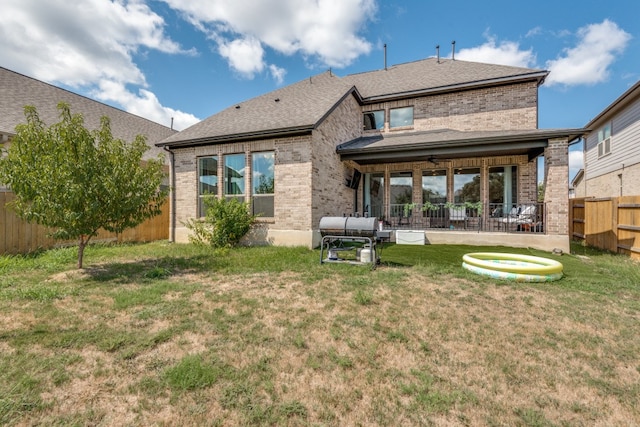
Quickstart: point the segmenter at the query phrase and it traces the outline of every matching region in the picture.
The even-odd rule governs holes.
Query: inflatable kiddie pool
[[[462,267],[474,273],[499,279],[527,282],[545,282],[559,280],[563,275],[563,266],[560,262],[550,259],[541,257],[508,253],[479,252],[464,254]]]

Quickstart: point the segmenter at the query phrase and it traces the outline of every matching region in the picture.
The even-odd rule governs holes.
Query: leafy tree
[[[540,182],[539,184],[538,182],[537,193],[537,201],[540,202],[544,202],[545,192],[545,188],[544,183]]]
[[[6,156],[0,160],[0,182],[8,185],[16,195],[13,207],[19,216],[30,222],[35,222],[52,229],[51,234],[54,238],[67,240],[78,239],[78,268],[82,268],[84,248],[101,228],[118,234],[128,228],[135,227],[146,219],[159,214],[169,189],[161,189],[160,185],[164,176],[162,156],[142,164],[142,156],[148,149],[144,136],[139,135],[129,144],[112,136],[108,117],[102,117],[100,128],[92,132],[85,128],[82,115],[71,113],[69,105],[61,102],[58,106],[61,121],[48,127],[40,119],[35,108],[31,106],[25,107],[26,124],[18,125]]]

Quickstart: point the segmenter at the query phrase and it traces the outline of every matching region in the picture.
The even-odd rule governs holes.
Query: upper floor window
[[[211,156],[209,157],[202,157],[198,159],[198,176],[199,180],[198,187],[198,212],[199,216],[203,216],[207,213],[205,211],[204,200],[205,196],[217,196],[218,192],[218,160],[217,156]]]
[[[413,126],[414,119],[413,112],[413,107],[405,107],[401,108],[395,108],[390,110],[390,128]]]
[[[365,112],[363,115],[363,130],[380,130],[384,129],[385,114],[385,110],[377,110],[375,111]]]
[[[611,125],[612,124],[608,123],[598,131],[598,157],[601,157],[611,153]]]

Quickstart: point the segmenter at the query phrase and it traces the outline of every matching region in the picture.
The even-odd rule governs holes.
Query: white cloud
[[[198,118],[190,114],[162,106],[154,93],[144,89],[140,89],[138,94],[134,94],[126,88],[124,84],[108,80],[104,80],[99,83],[99,88],[93,92],[93,96],[97,99],[106,102],[112,101],[122,105],[125,110],[129,112],[149,119],[166,126],[171,126],[173,118],[173,128],[177,130],[182,130],[198,122]]]
[[[569,176],[571,180],[576,174],[579,170],[583,168],[583,159],[582,144],[579,144],[580,149],[569,149]]]
[[[554,60],[547,61],[546,67],[550,70],[550,74],[546,81],[548,85],[559,84],[570,86],[583,84],[590,85],[608,80],[610,66],[616,60],[616,55],[623,52],[631,38],[630,34],[619,28],[617,24],[606,19],[601,23],[588,25],[579,29],[577,34],[579,39],[576,46],[564,50],[562,56]]]
[[[484,44],[472,48],[462,49],[456,54],[456,58],[463,60],[486,63],[498,64],[510,66],[525,67],[535,67],[536,57],[532,49],[525,50],[521,50],[519,43],[511,41],[504,41],[497,43],[495,37],[486,35],[488,39]]]
[[[34,77],[41,80],[96,92],[101,86],[130,84],[144,88],[148,87],[145,75],[135,63],[133,57],[143,49],[151,49],[170,54],[195,54],[194,50],[185,50],[164,34],[164,20],[140,0],[84,0],[80,2],[70,2],[66,0],[2,0],[3,23],[0,27],[0,57],[5,67]],[[153,120],[157,115],[157,109],[165,109],[168,114],[183,114],[160,105],[156,97],[147,90],[139,94],[139,106],[135,113]],[[130,97],[136,95],[130,94],[120,100],[102,93],[100,99],[111,99],[126,109],[135,104]],[[152,94],[157,104],[149,101]],[[142,109],[145,104],[149,107],[149,111]]]
[[[529,30],[525,36],[527,38],[534,37],[539,35],[542,34],[543,30],[542,27],[538,26]]]
[[[231,67],[238,72],[248,78],[252,78],[254,74],[262,72],[265,67],[264,56],[264,51],[259,40],[253,37],[245,37],[247,38],[237,39],[230,42],[220,41],[218,50],[221,56],[227,59]]]
[[[246,56],[248,49],[243,53],[234,53],[231,47],[247,48],[246,41],[251,40],[251,47],[254,52],[259,51],[253,43],[259,43],[261,49],[269,48],[286,55],[299,54],[313,62],[333,67],[344,67],[350,64],[361,55],[370,53],[372,45],[359,34],[366,22],[374,19],[377,8],[375,0],[265,0],[257,2],[253,0],[163,0],[172,8],[182,13],[188,21],[217,43],[219,52],[228,60],[231,67],[248,77],[260,72],[265,68],[264,57],[254,58],[252,63]],[[273,76],[278,79],[283,73],[273,73],[273,69],[269,66]],[[242,70],[253,70],[250,74]],[[238,40],[243,43],[235,44]]]
[[[285,75],[286,75],[286,71],[284,68],[276,67],[278,66],[272,64],[269,67],[270,72],[272,76],[276,81],[279,85],[283,83]]]

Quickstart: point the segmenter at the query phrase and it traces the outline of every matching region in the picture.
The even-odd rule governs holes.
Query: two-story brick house
[[[329,71],[228,108],[157,144],[170,151],[173,185],[171,234],[176,241],[187,241],[186,220],[203,215],[201,198],[208,194],[251,201],[255,213],[261,213],[260,224],[251,238],[275,244],[316,246],[319,241],[318,225],[322,216],[369,215],[383,220],[386,227],[422,229],[430,243],[462,242],[472,244],[498,244],[568,250],[567,210],[568,206],[568,143],[580,135],[581,129],[537,129],[538,89],[548,71],[433,58],[340,78]],[[545,201],[537,205],[537,158],[545,155]]]

